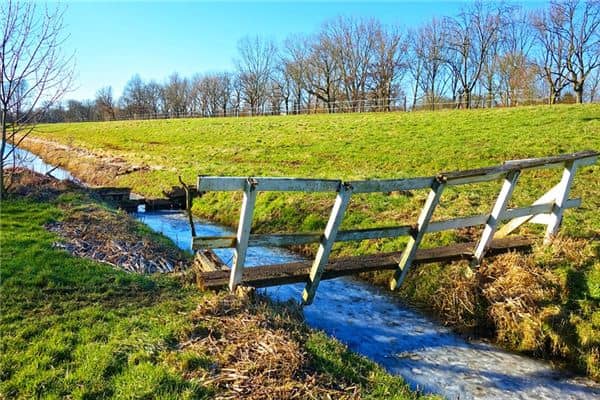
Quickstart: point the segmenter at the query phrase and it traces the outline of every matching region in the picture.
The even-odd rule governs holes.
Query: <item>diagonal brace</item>
[[[432,185],[427,199],[419,217],[416,228],[411,234],[407,246],[403,252],[396,271],[390,282],[390,289],[394,290],[400,286],[405,278],[415,256],[421,241],[428,228],[431,218],[440,200],[442,193],[446,186],[445,182],[436,180]]]

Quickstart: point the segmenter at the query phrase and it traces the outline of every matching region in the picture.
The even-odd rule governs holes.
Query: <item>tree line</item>
[[[111,87],[101,88],[93,100],[68,102],[52,109],[46,116],[47,121],[77,121],[190,116],[226,116],[318,112],[388,111],[394,110],[515,106],[542,102],[552,104],[560,102],[594,102],[600,95],[600,0],[550,1],[544,8],[529,10],[514,4],[500,2],[476,2],[465,6],[457,15],[432,19],[416,28],[406,30],[396,26],[387,26],[375,19],[339,17],[324,23],[316,33],[292,35],[281,43],[259,37],[247,37],[239,40],[235,70],[184,77],[175,72],[163,82],[145,81],[135,74],[126,85],[120,98],[116,98]]]

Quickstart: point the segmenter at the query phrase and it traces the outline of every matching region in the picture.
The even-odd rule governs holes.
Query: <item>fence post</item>
[[[312,303],[324,269],[326,265],[334,243],[336,238],[337,233],[350,199],[352,193],[352,189],[349,185],[341,184],[338,193],[316,255],[311,268],[308,281],[302,294],[303,304],[308,305]]]
[[[234,252],[234,256],[230,278],[229,288],[233,291],[237,285],[241,283],[243,275],[243,271],[248,245],[257,193],[256,188],[256,181],[249,177],[244,192],[238,228],[236,238],[236,242]]]
[[[390,282],[390,289],[394,290],[402,284],[410,267],[422,239],[427,230],[431,218],[440,200],[442,194],[447,184],[436,179],[431,188],[427,199],[418,219],[417,226],[413,233],[411,233],[408,244],[403,252],[397,268]]]
[[[549,215],[546,232],[544,240],[544,244],[549,244],[552,239],[557,232],[561,224],[564,211],[565,204],[568,199],[573,180],[578,166],[577,160],[565,163],[561,180],[557,186],[557,191],[554,208]]]
[[[503,185],[502,187],[488,219],[481,237],[476,247],[473,258],[472,265],[479,265],[496,231],[498,224],[502,217],[505,211],[513,192],[520,174],[520,171],[516,170],[509,173],[504,179]]]

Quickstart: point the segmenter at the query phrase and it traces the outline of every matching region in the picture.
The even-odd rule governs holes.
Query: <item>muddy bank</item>
[[[27,137],[19,146],[39,156],[47,163],[66,169],[82,181],[94,186],[111,185],[117,177],[135,172],[157,170],[161,170],[165,167],[157,166],[150,166],[146,164],[134,164],[127,162],[124,158],[101,152],[92,152],[79,147],[65,145],[55,142],[31,137]]]

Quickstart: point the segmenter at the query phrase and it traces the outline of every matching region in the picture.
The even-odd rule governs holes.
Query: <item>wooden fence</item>
[[[228,283],[230,290],[243,283],[258,283],[262,286],[305,280],[306,284],[302,297],[304,304],[311,304],[322,276],[333,277],[369,270],[378,270],[378,261],[383,269],[394,267],[395,271],[389,287],[394,290],[401,284],[413,263],[468,258],[478,265],[489,249],[501,250],[520,247],[525,243],[521,238],[509,242],[504,238],[526,222],[546,224],[545,242],[549,241],[559,228],[565,209],[579,207],[582,200],[568,198],[577,168],[595,164],[599,153],[593,150],[550,157],[508,161],[501,165],[471,170],[441,173],[436,176],[401,179],[365,180],[344,182],[340,180],[259,177],[229,177],[199,176],[197,186],[198,193],[214,191],[238,191],[243,193],[240,219],[235,236],[193,237],[193,249],[234,248],[234,256],[231,271],[218,271],[206,274],[206,280],[214,285],[222,284],[224,273],[229,275]],[[252,234],[251,229],[257,193],[262,191],[297,192],[328,192],[337,193],[325,230],[317,233],[265,234]],[[353,194],[429,189],[429,193],[415,225],[408,225],[368,229],[338,230]],[[500,179],[504,181],[490,213],[432,222],[431,218],[446,187],[491,181]],[[262,278],[246,279],[244,268],[248,246],[281,246],[300,245],[318,242],[319,248],[308,270],[304,262],[246,269],[264,272]],[[515,208],[506,208],[522,171],[534,169],[563,167],[561,181],[530,206]],[[337,242],[399,237],[408,235],[409,241],[403,252],[397,253],[341,259],[328,263],[333,244]],[[424,234],[472,226],[484,226],[480,240],[470,248],[464,244],[424,250],[418,250]],[[509,221],[500,227],[500,222]]]

